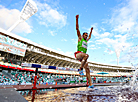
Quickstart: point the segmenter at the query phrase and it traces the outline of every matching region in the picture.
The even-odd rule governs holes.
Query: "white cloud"
[[[96,47],[95,45],[91,45],[87,48],[89,49],[93,49],[92,50],[96,49],[100,49],[102,47]]]
[[[132,27],[136,24],[134,22],[130,21],[124,21],[122,26],[118,25],[119,26],[115,26],[117,27],[113,29],[113,31],[117,31],[121,33],[124,33],[130,30],[131,28],[132,30]]]
[[[96,36],[94,37],[99,37],[100,35],[98,29],[98,24],[95,24],[90,26],[93,27],[92,35]],[[90,28],[89,27],[89,29],[90,29]]]
[[[138,63],[138,52],[137,54],[138,49],[136,50],[132,49],[130,50],[126,53],[121,56],[119,60],[121,64],[122,63],[129,63],[132,64],[130,63],[137,64],[138,64],[137,61]]]
[[[46,26],[47,28],[47,26],[51,26],[55,27],[60,28],[66,25],[66,22],[67,16],[63,15],[63,13],[58,11],[56,8],[52,8],[51,6],[46,3],[43,3],[37,2],[38,9],[39,9],[37,17],[39,18],[39,23]]]
[[[103,22],[101,22],[109,25],[107,26],[104,25],[105,29],[101,26],[102,27],[98,27],[98,24],[94,24],[93,27],[94,27],[93,34],[95,38],[95,44],[101,44],[101,46],[104,45],[104,47],[110,48],[113,50],[108,51],[107,49],[106,51],[107,53],[112,54],[118,53],[118,56],[120,56],[120,62],[126,63],[127,62],[128,64],[128,60],[131,61],[137,61],[138,57],[136,53],[133,53],[137,51],[133,49],[132,51],[128,50],[134,46],[134,39],[136,40],[138,36],[137,32],[138,26],[138,5],[138,0],[125,0],[127,1],[123,1],[123,3],[118,5],[119,6],[115,7],[111,15],[111,19],[105,19],[105,21]],[[126,58],[127,57],[123,58],[121,57],[128,55],[129,52],[132,55],[130,57]],[[109,31],[107,32],[105,28],[106,28],[106,27],[110,27],[111,31]],[[94,47],[90,47],[90,49],[96,49],[99,47],[96,47],[92,46]],[[135,58],[131,57],[132,56],[135,56]],[[116,49],[116,53],[115,51]],[[121,53],[122,52],[124,53]]]
[[[122,35],[116,35],[113,37],[122,37]]]
[[[103,43],[97,42],[99,43],[95,43],[99,45]]]
[[[94,37],[99,37],[100,35],[98,31],[98,29],[94,29],[92,33],[92,35],[96,36]]]
[[[73,44],[77,44],[78,43],[78,39],[71,39],[73,43]]]
[[[102,27],[101,28],[102,31],[106,31],[106,29]]]
[[[134,44],[126,42],[126,35],[123,36],[117,39],[107,38],[105,38],[97,40],[97,42],[103,43],[103,44],[108,45],[106,46],[110,48],[111,46],[115,51],[119,51],[123,50],[121,49],[126,50]],[[119,52],[119,54],[120,54],[120,53]]]
[[[68,41],[66,39],[62,37],[61,41]]]
[[[43,42],[40,41],[39,44],[42,45],[43,45]]]
[[[112,25],[113,29],[113,31],[116,31],[121,33],[122,34],[127,32],[128,31],[133,30],[131,29],[136,29],[137,25],[138,18],[138,14],[137,10],[138,12],[138,8],[137,4],[138,6],[138,1],[136,0],[128,0],[127,2],[126,0],[126,5],[124,5],[121,7],[119,6],[115,8],[113,12],[112,17],[110,20],[110,24]]]
[[[111,34],[108,32],[103,32],[105,33],[100,35],[101,38],[109,36]]]
[[[114,54],[114,50],[113,52],[112,50],[108,48],[103,52],[110,54]]]
[[[20,11],[16,9],[12,9],[10,10],[6,8],[5,9],[2,5],[0,8],[0,15],[1,13],[0,18],[0,27],[7,30],[8,29],[16,22],[19,18]],[[27,33],[31,33],[32,31],[31,27],[32,28],[27,22],[22,22],[24,23],[19,23],[21,24],[17,25],[15,29],[13,29],[13,32],[16,33],[24,33],[22,32]]]
[[[70,51],[65,51],[67,52],[61,51],[61,49],[58,49],[58,51],[56,51],[64,55],[74,57],[74,52]]]
[[[95,45],[90,45],[90,47],[95,47]]]
[[[92,35],[96,37],[99,37],[100,35],[98,29],[98,24],[96,23],[92,25],[91,26],[90,28],[82,27],[82,28],[88,32],[88,35],[91,29],[92,26],[93,28]],[[101,29],[104,30],[104,28]]]
[[[95,47],[91,47],[88,49],[92,49],[93,50],[98,48]]]
[[[57,35],[58,34],[54,31],[48,30],[49,33],[53,36]]]
[[[107,45],[108,46],[112,47],[117,50],[116,51],[120,57],[119,62],[120,61],[122,63],[128,63],[137,61],[138,55],[137,57],[137,53],[133,53],[137,50],[131,48],[134,44],[133,39],[131,38],[137,39],[137,33],[134,31],[137,31],[138,27],[138,9],[138,0],[125,0],[127,1],[123,2],[123,5],[118,4],[120,5],[114,8],[111,18],[108,23],[110,24],[112,31],[112,32],[114,35],[115,39],[111,38],[100,39],[99,42],[101,42]],[[120,56],[120,53],[122,49],[123,54],[122,52],[121,54],[123,56]],[[107,21],[106,19],[105,23]],[[127,56],[130,55],[132,56]]]
[[[49,47],[50,50],[56,52],[67,56],[74,57],[74,52],[70,51],[65,51],[67,52],[62,51],[62,49],[58,48],[55,49],[57,50],[50,48]]]
[[[103,38],[95,41],[99,43],[106,44],[109,48],[111,45],[111,43],[116,42],[112,39],[108,38]]]
[[[112,52],[109,52],[109,54],[114,54],[114,51],[110,51]]]
[[[59,48],[56,49],[59,51],[61,51],[61,49]]]
[[[92,43],[94,41],[88,41],[88,43]]]

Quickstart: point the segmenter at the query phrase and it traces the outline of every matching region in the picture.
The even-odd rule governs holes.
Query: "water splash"
[[[131,88],[127,87],[113,86],[109,87],[97,87],[98,90],[91,89],[87,89],[82,91],[80,90],[73,93],[65,93],[70,97],[65,97],[65,101],[66,102],[67,102],[66,100],[69,100],[73,102],[73,101],[78,102],[84,102],[82,101],[86,102],[84,101],[89,102],[121,102],[136,101],[134,102],[138,101],[138,93],[136,93],[132,92]]]
[[[138,64],[134,66],[132,63],[130,64],[135,67],[134,68],[134,70],[135,70],[132,78],[130,82],[130,84],[132,91],[137,91],[138,93],[138,87],[137,76],[136,78],[138,71],[137,66]]]

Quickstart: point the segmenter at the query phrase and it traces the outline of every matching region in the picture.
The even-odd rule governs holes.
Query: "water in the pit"
[[[119,86],[103,87],[97,87],[97,90],[93,89],[88,89],[88,88],[84,91],[79,91],[79,90],[74,93],[64,93],[67,95],[64,99],[65,102],[69,101],[72,102],[138,102],[138,84],[136,76],[138,72],[138,69],[136,69],[133,76],[132,80],[128,83],[124,85],[123,84],[117,85]],[[62,96],[61,99],[62,101]]]
[[[45,102],[138,102],[138,86],[136,78],[136,74],[138,73],[138,70],[136,70],[131,81],[129,82],[131,83],[124,84],[120,84],[117,86],[110,86],[98,87],[94,87],[98,89],[91,89],[87,88],[83,90],[79,90],[79,88],[73,89],[76,91],[70,92],[72,91],[67,91],[69,92],[62,90],[64,91],[60,91],[64,94],[54,95],[51,94],[51,98],[47,101]],[[42,100],[48,99],[48,96],[47,96]]]
[[[96,86],[97,90],[93,89],[88,89],[88,88],[84,91],[79,91],[79,90],[74,93],[64,93],[67,95],[64,99],[64,102],[70,101],[71,102],[138,102],[138,84],[136,76],[138,72],[138,69],[136,69],[133,76],[132,80],[128,83],[124,85],[122,84],[118,85],[118,86],[102,87],[97,87]],[[61,99],[62,101],[62,96]]]
[[[84,91],[75,90],[77,91],[73,93],[65,93],[67,92],[63,93],[66,95],[63,97],[59,97],[61,101],[62,102],[62,101],[67,102],[138,102],[138,92],[132,91],[130,87],[128,86],[121,87],[119,86],[114,86],[110,87],[97,87],[97,90],[89,89],[87,89]]]
[[[67,102],[138,102],[138,84],[136,76],[138,72],[138,69],[135,70],[132,80],[129,83],[125,84],[121,84],[117,86],[112,86],[108,87],[110,86],[102,87],[96,87],[96,89],[92,89],[86,88],[86,90],[81,91],[80,89],[76,90],[76,92],[72,93],[68,92],[64,92],[65,96],[63,97],[59,97],[61,101],[62,102],[62,101]]]

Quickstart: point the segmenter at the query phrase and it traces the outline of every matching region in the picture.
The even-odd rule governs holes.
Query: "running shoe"
[[[93,84],[92,86],[88,86],[88,88],[92,88],[93,90],[94,86]]]
[[[95,87],[94,86],[93,84],[92,86],[88,86],[88,89],[97,90],[99,90]]]
[[[79,73],[82,77],[84,75],[83,70],[79,71]]]

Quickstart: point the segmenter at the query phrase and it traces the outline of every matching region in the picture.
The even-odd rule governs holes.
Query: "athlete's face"
[[[86,33],[84,33],[83,36],[84,39],[86,40],[88,36],[88,34]]]

